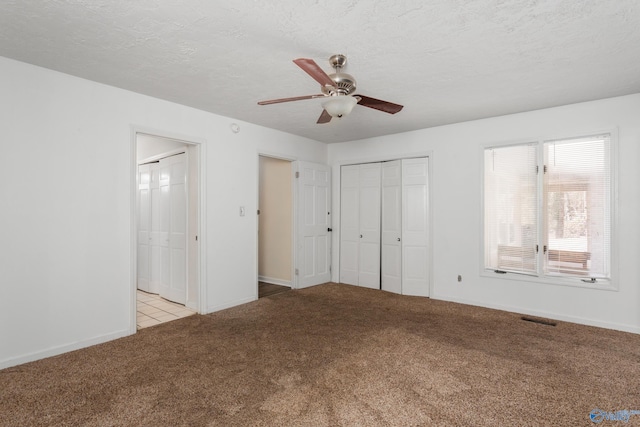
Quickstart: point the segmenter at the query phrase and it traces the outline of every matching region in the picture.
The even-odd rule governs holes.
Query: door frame
[[[429,217],[428,232],[429,255],[427,261],[427,266],[429,269],[429,297],[433,296],[434,277],[433,266],[433,195],[434,155],[432,150],[427,151],[413,152],[395,155],[384,155],[346,160],[339,160],[331,165],[333,173],[332,192],[332,210],[335,218],[341,218],[341,170],[342,166],[354,165],[368,163],[383,162],[424,157],[428,158],[428,201],[429,205],[428,212]],[[332,256],[332,281],[340,283],[340,253],[341,249],[340,245],[341,237],[340,220],[338,220],[333,229]]]
[[[197,148],[198,186],[197,192],[198,198],[197,214],[198,246],[196,257],[198,261],[197,276],[197,289],[198,293],[197,312],[204,315],[207,309],[206,268],[206,169],[206,139],[131,124],[130,129],[130,252],[130,297],[129,328],[131,335],[137,332],[136,314],[137,290],[137,259],[138,237],[137,222],[138,200],[138,181],[137,138],[138,134],[144,134],[179,141],[192,146]]]
[[[297,194],[297,183],[295,178],[296,170],[295,163],[298,159],[295,157],[289,156],[279,153],[258,151],[256,157],[256,205],[259,209],[260,203],[260,157],[266,157],[286,161],[291,164],[291,195],[292,209],[291,216],[292,220],[291,225],[291,270],[290,274],[291,278],[291,289],[298,289],[298,277],[295,273],[297,262],[296,247],[297,235],[297,213],[296,204],[298,199]],[[256,276],[255,299],[259,299],[259,222],[260,220],[259,215],[256,215],[256,241],[255,264],[256,268],[255,272]]]

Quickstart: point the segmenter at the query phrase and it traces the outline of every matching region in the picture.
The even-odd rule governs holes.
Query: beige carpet
[[[343,285],[329,284],[298,291],[285,292],[211,315],[193,316],[146,329],[135,335],[90,348],[0,371],[0,426],[250,426],[259,425],[334,426],[589,426],[589,413],[597,407],[605,411],[640,410],[640,336],[560,322],[555,327],[522,321],[519,315],[427,299],[408,297]],[[640,425],[640,415],[632,415],[628,422],[605,420],[599,425]]]

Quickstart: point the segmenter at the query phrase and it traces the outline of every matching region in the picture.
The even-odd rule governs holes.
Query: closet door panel
[[[360,244],[360,257],[358,281],[359,286],[375,289],[380,289],[380,245],[375,243],[370,243],[364,242]]]
[[[395,161],[382,163],[382,199],[381,204],[382,208],[381,227],[381,289],[387,291],[401,294],[402,268],[401,235],[402,235],[401,220],[401,196],[402,192],[401,167],[401,161]]]
[[[376,235],[380,230],[380,186],[375,187],[365,187],[360,189],[360,216],[359,218],[361,234],[368,234],[367,239],[378,241],[379,239]]]
[[[402,200],[402,246],[403,272],[402,293],[407,295],[424,296],[429,296],[428,247],[428,158],[423,158],[402,160],[403,185]]]
[[[341,215],[340,222],[341,226],[340,231],[341,240],[340,251],[340,282],[345,284],[358,285],[359,257],[359,243],[360,238],[359,225],[359,168],[357,164],[352,166],[343,166],[341,169]]]
[[[343,241],[341,247],[341,263],[340,282],[345,284],[358,285],[358,258],[359,246],[357,242],[351,242]]]
[[[383,243],[381,251],[381,289],[385,291],[402,294],[401,279],[402,254],[398,246],[392,245],[384,245]]]
[[[359,207],[360,213],[359,217],[360,229],[360,249],[358,283],[361,286],[376,289],[380,289],[380,235],[381,171],[381,163],[360,165],[360,202]]]

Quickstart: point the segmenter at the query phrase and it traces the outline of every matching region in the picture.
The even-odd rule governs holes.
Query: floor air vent
[[[545,319],[526,316],[522,316],[521,319],[522,320],[526,321],[540,324],[548,326],[555,326],[558,324],[557,323],[551,320]]]

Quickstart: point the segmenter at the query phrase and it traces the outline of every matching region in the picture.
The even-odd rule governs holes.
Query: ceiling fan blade
[[[258,105],[267,105],[286,102],[304,100],[324,97],[327,95],[322,94],[318,94],[316,95],[311,95],[295,97],[291,97],[287,98],[277,99],[262,101],[258,102]]]
[[[332,117],[324,108],[317,122],[317,124],[322,124],[327,123],[331,121]]]
[[[359,97],[361,98],[358,104],[367,107],[381,111],[391,114],[397,113],[403,109],[403,106],[398,104],[393,103],[373,98],[361,95],[354,95],[354,97]]]
[[[335,83],[320,67],[314,60],[305,58],[300,58],[292,61],[297,65],[313,78],[319,83],[323,86],[330,86],[334,87]]]

